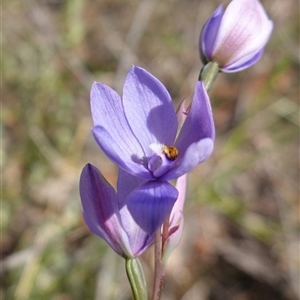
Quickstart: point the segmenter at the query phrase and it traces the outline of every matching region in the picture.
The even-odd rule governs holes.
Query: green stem
[[[134,298],[134,300],[146,300],[148,299],[146,282],[143,271],[142,266],[140,262],[137,258],[133,259],[126,259],[125,267],[126,269],[127,276],[131,286],[132,291]]]
[[[198,79],[204,82],[205,87],[208,92],[211,89],[212,85],[216,78],[219,72],[219,68],[217,63],[215,62],[208,62],[201,70]]]

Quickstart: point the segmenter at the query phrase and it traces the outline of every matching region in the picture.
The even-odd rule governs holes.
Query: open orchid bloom
[[[145,70],[134,66],[129,72],[124,83],[122,99],[113,89],[102,83],[94,83],[91,92],[91,108],[94,125],[92,131],[98,144],[110,159],[127,172],[144,179],[151,180],[155,179],[168,180],[177,178],[191,170],[210,156],[213,149],[215,134],[214,125],[209,98],[201,81],[196,82],[193,100],[181,129],[177,137],[178,122],[171,97],[162,83],[156,78]]]
[[[178,196],[178,192],[176,188],[167,182],[159,181],[145,181],[120,170],[117,185],[117,193],[114,189],[106,180],[95,166],[88,164],[83,169],[80,180],[80,193],[84,218],[91,231],[106,241],[116,253],[126,258],[130,258],[137,257],[153,243],[155,232],[162,224],[170,213],[175,202]]]
[[[222,4],[219,6],[205,24],[201,32],[199,43],[200,52],[204,62],[214,61],[218,63],[220,69],[225,72],[236,72],[247,68],[257,62],[262,55],[264,47],[268,41],[273,28],[273,23],[268,17],[261,3],[257,0],[232,0],[224,12]]]

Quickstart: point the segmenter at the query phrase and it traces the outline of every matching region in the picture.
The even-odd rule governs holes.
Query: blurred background
[[[114,299],[129,300],[131,295],[124,268],[124,262],[100,239],[90,233],[82,218],[78,187],[80,172],[87,162],[95,164],[113,185],[116,181],[116,168],[104,155],[93,140],[90,130],[92,125],[89,104],[89,91],[93,81],[101,81],[121,91],[124,77],[132,64],[144,67],[163,82],[172,96],[176,108],[182,99],[191,97],[201,66],[198,53],[198,38],[202,25],[220,3],[228,4],[229,0],[126,0],[40,0],[4,1],[2,5],[2,113],[3,131],[1,152],[2,156],[1,247],[1,299],[29,299],[78,300],[85,299],[110,300]],[[210,93],[217,133],[215,150],[211,158],[189,174],[188,193],[185,208],[185,228],[181,243],[170,258],[162,300],[234,300],[297,299],[299,295],[299,209],[298,205],[299,105],[299,3],[295,0],[266,0],[262,2],[275,25],[274,32],[262,58],[255,66],[236,74],[220,74]],[[141,257],[150,286],[152,279],[152,248]]]

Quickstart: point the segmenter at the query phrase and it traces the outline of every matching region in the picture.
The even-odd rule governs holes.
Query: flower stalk
[[[186,190],[187,174],[179,177],[176,183],[176,187],[179,193],[177,199],[169,216],[167,217],[160,230],[157,230],[155,238],[155,268],[154,275],[153,296],[152,300],[158,300],[160,299],[164,283],[167,261],[171,254],[178,245],[181,238],[183,226],[183,213],[182,215],[186,194]]]
[[[219,72],[219,68],[218,63],[214,62],[208,62],[207,64],[203,66],[200,72],[198,80],[204,82],[205,89],[208,91],[210,90]]]
[[[155,263],[154,278],[153,291],[152,300],[160,300],[164,283],[165,273],[165,266],[162,260],[162,240],[161,229],[158,229],[156,233],[155,240]]]
[[[131,286],[132,292],[134,299],[135,300],[146,300],[148,299],[147,292],[147,287],[145,278],[142,267],[140,261],[136,258],[132,259],[126,259],[125,266],[128,279]]]

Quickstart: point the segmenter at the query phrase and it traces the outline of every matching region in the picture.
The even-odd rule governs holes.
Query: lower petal
[[[153,241],[155,232],[163,223],[169,215],[178,196],[178,190],[168,182],[154,181],[148,181],[137,188],[129,195],[126,201],[127,206],[132,218],[122,218],[122,222],[123,226],[128,233],[130,239],[131,247],[133,252],[139,251],[148,245]],[[137,226],[141,229],[136,230]]]
[[[140,185],[145,182],[145,179],[143,179],[139,177],[134,176],[120,168],[119,168],[117,184],[117,189],[118,205],[120,210],[125,204],[126,199],[129,194],[136,188]]]
[[[226,73],[231,73],[240,71],[245,69],[251,66],[257,62],[261,57],[263,53],[263,50],[261,50],[254,54],[248,55],[237,61],[233,62],[232,62],[221,68],[222,71]]]

